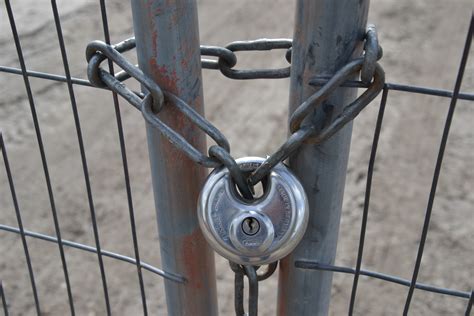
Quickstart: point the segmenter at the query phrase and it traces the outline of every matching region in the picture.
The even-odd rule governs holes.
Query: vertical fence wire
[[[4,311],[4,315],[7,316],[9,315],[7,302],[6,301],[6,296],[4,290],[2,281],[0,279],[0,295],[2,303],[2,306]]]
[[[385,109],[389,90],[385,87],[382,94],[373,140],[369,162],[367,175],[365,195],[364,205],[362,217],[361,229],[359,241],[357,260],[354,276],[349,307],[349,315],[352,315],[354,310],[358,282],[361,270],[362,260],[365,238],[368,216],[373,175],[379,139],[381,131]]]
[[[409,287],[405,303],[403,314],[408,315],[415,288],[419,289],[468,299],[465,314],[470,316],[474,299],[474,292],[464,292],[426,285],[417,282],[428,232],[439,178],[450,129],[456,107],[457,100],[465,97],[470,100],[474,99],[473,95],[460,93],[463,76],[466,66],[472,40],[474,25],[474,16],[471,20],[453,92],[392,84],[386,84],[383,91],[374,133],[367,174],[365,197],[361,223],[361,227],[356,265],[355,269],[324,264],[316,262],[296,262],[296,266],[314,269],[354,274],[349,309],[349,316],[354,313],[359,277],[363,275],[403,285]],[[112,255],[101,249],[97,222],[84,143],[73,85],[76,84],[90,86],[88,82],[71,76],[66,48],[56,0],[50,0],[64,69],[65,76],[36,72],[27,70],[19,35],[16,26],[13,11],[9,0],[4,0],[21,70],[0,66],[1,71],[22,75],[38,144],[51,210],[56,238],[50,237],[51,241],[56,242],[58,246],[71,315],[75,315],[75,310],[64,246],[74,244],[76,248],[97,253],[107,314],[111,315],[111,308],[104,264],[102,256],[107,255],[136,265],[142,305],[144,315],[148,315],[147,303],[142,271],[142,267],[156,269],[141,262],[127,158],[124,133],[119,101],[116,93],[112,92],[121,154],[134,252],[134,259],[115,254]],[[450,103],[441,139],[433,176],[412,278],[408,280],[362,269],[362,264],[374,170],[377,151],[389,90],[395,90],[451,97]],[[77,135],[96,248],[89,247],[79,244],[62,240],[59,220],[54,197],[47,159],[29,76],[60,81],[67,84]],[[24,229],[21,212],[17,198],[12,174],[3,137],[0,132],[0,144],[18,226],[16,233],[20,234],[37,314],[41,315],[40,302],[36,285],[33,266],[26,238],[27,236],[39,238],[35,234]],[[99,0],[105,42],[110,44],[110,33],[105,0]],[[9,314],[3,285],[0,279],[0,294],[5,315]],[[112,61],[108,60],[109,71],[113,76],[114,70]],[[159,271],[163,277],[165,272]]]
[[[469,299],[466,309],[465,316],[470,316],[473,303],[474,299],[474,291],[471,291],[470,299]]]
[[[52,214],[55,232],[58,240],[58,245],[65,281],[71,314],[74,315],[74,306],[68,270],[64,249],[62,241],[58,215],[57,212],[48,165],[39,122],[36,111],[36,108],[24,58],[22,48],[16,26],[10,0],[5,0],[5,3],[11,29],[21,69],[25,87],[28,99],[33,122],[42,163],[43,171],[47,188]],[[40,315],[39,311],[36,312]]]
[[[127,198],[130,221],[134,252],[138,277],[143,309],[144,315],[148,315],[145,289],[142,272],[142,268],[140,264],[140,258],[134,211],[131,189],[126,150],[121,113],[117,93],[112,92],[114,106],[121,154]],[[101,15],[105,42],[110,45],[110,37],[105,0],[100,0]],[[114,76],[114,69],[112,60],[108,60],[109,73]]]
[[[18,202],[12,174],[9,163],[7,152],[2,133],[0,133],[0,146],[3,158],[5,170],[7,175],[8,181],[16,216],[18,227],[20,231],[21,239],[26,261],[29,276],[33,294],[35,304],[35,308],[38,315],[42,313],[41,312],[40,305],[37,290],[34,273],[29,252],[29,250],[24,231],[23,223]],[[8,314],[6,307],[6,301],[3,289],[0,289],[2,292],[2,299],[4,307],[5,314]]]
[[[56,29],[64,68],[71,105],[73,113],[77,136],[83,170],[85,183],[89,205],[92,223],[94,238],[97,251],[98,262],[101,276],[105,302],[107,314],[110,315],[111,311],[107,284],[104,264],[102,255],[98,228],[95,209],[89,175],[88,166],[83,139],[79,115],[70,73],[69,65],[59,15],[57,7],[56,0],[51,0],[51,4],[53,12]]]
[[[472,16],[464,47],[460,64],[448,112],[446,119],[438,154],[428,201],[422,232],[417,255],[412,278],[410,287],[407,296],[404,308],[404,315],[407,315],[409,310],[420,268],[426,240],[429,228],[432,211],[443,160],[445,150],[449,134],[450,129],[456,106],[468,57],[472,40],[474,25],[474,16]]]

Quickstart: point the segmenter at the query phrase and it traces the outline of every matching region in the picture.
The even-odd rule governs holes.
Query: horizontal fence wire
[[[148,315],[148,310],[147,306],[145,288],[143,279],[142,268],[139,251],[138,240],[136,229],[134,210],[131,189],[126,151],[122,121],[117,93],[113,92],[112,95],[116,117],[118,135],[120,146],[126,191],[132,236],[137,272],[142,303],[143,312],[145,316]],[[105,0],[100,0],[101,16],[105,42],[110,45],[110,36],[106,9]],[[108,60],[109,73],[113,76],[114,74],[114,69],[112,61]]]
[[[62,31],[56,0],[52,0],[51,3],[57,34],[66,80],[70,101],[73,113],[74,121],[76,129],[78,143],[83,171],[85,184],[90,212],[94,238],[97,251],[97,256],[103,289],[107,315],[111,314],[109,294],[102,254],[96,214],[89,174],[88,165],[84,144],[81,126],[74,90],[72,85],[68,59],[64,41]],[[71,315],[75,314],[72,302],[72,294],[68,293],[71,303]]]
[[[296,262],[296,266],[299,268],[315,270],[326,271],[348,274],[357,275],[361,275],[385,281],[409,287],[411,286],[411,281],[406,279],[383,273],[361,269],[357,270],[357,269],[326,264],[319,263],[311,261],[305,261],[301,260]],[[467,292],[439,287],[422,283],[415,283],[415,288],[431,292],[451,296],[468,299],[471,297],[471,292]]]
[[[472,17],[454,89],[451,91],[440,89],[387,82],[384,86],[373,138],[368,168],[365,195],[356,265],[356,268],[334,266],[311,261],[296,261],[296,267],[350,274],[354,276],[349,307],[349,314],[354,313],[359,278],[362,275],[409,287],[404,309],[404,314],[408,313],[413,294],[415,289],[467,299],[466,315],[470,314],[473,302],[473,293],[429,285],[417,282],[430,222],[434,199],[450,128],[454,114],[457,100],[474,101],[474,93],[461,92],[461,85],[473,34],[473,21]],[[34,300],[36,313],[41,316],[41,311],[31,257],[28,248],[27,237],[57,244],[67,293],[70,312],[75,315],[73,292],[69,279],[68,265],[64,251],[64,246],[96,254],[98,266],[100,272],[106,312],[110,316],[111,308],[103,256],[131,264],[136,266],[138,283],[144,316],[148,314],[147,303],[142,271],[144,269],[171,281],[185,284],[186,278],[163,270],[140,260],[139,248],[123,128],[118,95],[112,91],[112,95],[117,125],[117,135],[120,146],[122,165],[134,253],[134,258],[105,250],[101,247],[94,203],[85,149],[74,89],[75,85],[99,89],[105,89],[92,86],[88,80],[74,77],[70,73],[67,50],[64,40],[60,17],[55,0],[50,2],[65,74],[54,74],[27,69],[21,44],[10,0],[5,0],[5,5],[18,57],[20,68],[0,66],[0,73],[22,76],[35,131],[53,221],[55,237],[24,229],[20,209],[15,191],[14,183],[2,134],[0,132],[0,146],[13,202],[18,228],[0,224],[0,230],[20,235]],[[369,209],[371,189],[378,144],[388,97],[390,90],[394,91],[443,97],[451,99],[436,163],[412,279],[408,280],[394,276],[362,269],[362,261]],[[60,221],[57,212],[41,129],[36,111],[36,106],[30,83],[30,77],[66,84],[72,109],[83,171],[84,183],[86,189],[94,237],[95,247],[62,239]],[[110,45],[110,37],[105,0],[99,0],[101,19],[105,42]],[[0,279],[0,294],[5,315],[9,315],[4,285]],[[349,81],[342,86],[358,88],[368,86],[360,81]],[[314,78],[308,83],[317,86],[326,83],[328,78]],[[113,63],[109,60],[109,73],[114,74]]]
[[[124,177],[128,203],[135,257],[134,259],[129,257],[102,250],[101,248],[95,210],[89,176],[87,161],[80,122],[73,85],[80,85],[92,87],[88,80],[73,78],[70,73],[68,59],[57,5],[55,0],[51,0],[51,7],[54,19],[65,75],[57,75],[31,71],[26,69],[19,37],[16,27],[12,9],[9,0],[5,2],[15,44],[20,62],[21,69],[1,66],[1,72],[11,73],[23,76],[35,127],[51,204],[57,238],[37,233],[24,231],[19,210],[6,154],[6,148],[2,146],[5,165],[10,182],[19,229],[0,224],[0,230],[19,233],[22,239],[35,301],[36,311],[39,316],[41,312],[32,267],[25,236],[33,237],[58,244],[62,262],[71,315],[75,315],[75,310],[66,259],[64,253],[64,245],[97,254],[107,314],[111,314],[109,297],[104,264],[101,256],[106,256],[136,265],[138,275],[144,314],[147,315],[146,299],[142,273],[142,268],[155,273],[167,279],[177,282],[185,282],[184,278],[164,271],[140,261],[130,184],[122,123],[117,95],[113,92],[113,98],[118,129],[118,134],[122,157]],[[39,124],[36,113],[34,100],[29,81],[29,77],[33,77],[66,83],[68,90],[75,123],[77,136],[90,210],[96,248],[62,239],[59,222],[55,205],[46,157]],[[105,2],[100,0],[101,15],[105,41],[110,44],[110,39]],[[113,66],[109,62],[109,71],[113,74]]]
[[[410,288],[407,297],[404,309],[404,314],[408,313],[421,265],[421,262],[423,254],[430,223],[433,206],[444,155],[447,143],[451,125],[453,119],[460,90],[468,58],[474,30],[474,14],[472,17],[462,55],[461,61],[455,82],[454,89],[446,119],[445,125],[443,131],[441,142],[435,168],[426,211],[421,237]]]
[[[26,230],[21,231],[19,228],[13,227],[6,225],[0,224],[0,230],[13,233],[18,234],[36,239],[54,243],[58,243],[58,239],[54,237],[47,235],[39,233]],[[174,282],[180,283],[184,283],[187,281],[184,277],[168,272],[164,271],[145,262],[139,261],[138,264],[142,268],[157,275]],[[105,250],[101,248],[101,255],[124,262],[128,263],[137,264],[136,259],[130,257]],[[79,243],[62,239],[62,245],[81,250],[88,252],[97,254],[97,249],[93,247]]]
[[[4,167],[7,175],[10,191],[12,198],[13,203],[18,226],[18,233],[20,234],[21,238],[26,261],[33,294],[35,305],[36,311],[39,315],[41,312],[40,305],[37,290],[34,273],[28,246],[25,236],[21,214],[17,198],[14,184],[7,153],[2,133],[0,131],[0,150],[1,150],[4,163]]]
[[[384,88],[395,91],[414,93],[418,94],[452,98],[453,92],[448,90],[435,88],[400,84],[394,83],[385,83]],[[26,74],[30,77],[44,79],[59,82],[67,82],[66,77],[60,75],[36,71],[27,70]],[[107,87],[97,87],[92,85],[89,81],[85,79],[72,77],[71,80],[73,84],[94,88],[94,89],[111,90]],[[0,66],[0,72],[11,74],[19,75],[23,74],[22,70],[17,68],[12,67]],[[360,81],[349,81],[341,86],[344,87],[366,88],[368,86]],[[474,101],[474,93],[466,93],[460,92],[458,98],[460,100]],[[308,84],[317,86],[322,85],[327,82],[327,78],[313,78]]]
[[[431,286],[417,283],[418,276],[421,266],[422,257],[429,228],[436,191],[452,120],[454,116],[457,101],[460,99],[460,92],[462,81],[470,50],[472,38],[474,31],[474,16],[472,16],[466,38],[459,67],[456,78],[453,91],[441,93],[430,88],[413,87],[402,85],[386,84],[383,91],[372,144],[367,175],[365,194],[357,259],[355,269],[350,268],[327,265],[321,263],[308,261],[296,261],[296,266],[301,268],[321,270],[354,274],[353,284],[349,306],[349,315],[353,315],[355,305],[359,276],[364,275],[407,286],[409,287],[404,307],[403,316],[408,314],[414,290],[418,289],[442,294],[455,296],[469,299],[466,309],[466,315],[469,315],[472,307],[472,292],[464,292]],[[383,119],[389,90],[405,91],[413,93],[432,94],[451,98],[434,171],[430,192],[417,254],[413,273],[411,281],[375,272],[366,271],[361,269],[367,224],[373,175],[379,138],[381,132]],[[361,82],[350,82],[346,86],[358,87],[363,86]],[[319,80],[312,80],[312,84],[318,84]]]
[[[43,79],[59,82],[66,83],[67,79],[65,76],[61,75],[54,74],[42,72],[27,70],[25,72],[28,77]],[[107,88],[101,88],[93,86],[88,80],[84,79],[77,78],[71,77],[71,82],[74,84],[83,86],[90,87],[97,89],[103,89],[110,90]],[[0,72],[18,75],[23,75],[22,69],[12,67],[0,66]]]
[[[26,66],[20,41],[11,5],[9,0],[5,0],[5,4],[12,33],[21,69],[25,87],[28,98],[31,113],[36,135],[46,184],[51,208],[55,232],[58,239],[58,245],[65,281],[71,313],[74,314],[74,307],[67,265],[63,246],[62,242],[60,226],[50,177],[49,170],[44,147],[42,135],[36,111],[36,107],[28,75],[26,73]],[[39,302],[35,302],[38,315],[40,314]]]

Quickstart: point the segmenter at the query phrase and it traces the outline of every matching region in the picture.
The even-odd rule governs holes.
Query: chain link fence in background
[[[136,142],[128,145],[128,151],[125,144],[126,134],[123,124],[123,115],[134,116],[133,120],[138,123],[136,114],[128,110],[126,102],[120,106],[120,96],[124,98],[135,107],[142,111],[146,120],[164,132],[173,144],[186,151],[189,156],[198,163],[210,167],[215,167],[223,163],[231,169],[235,162],[228,158],[229,143],[220,131],[189,107],[185,102],[169,93],[161,90],[159,86],[147,77],[121,55],[135,46],[133,39],[122,42],[116,46],[111,46],[111,31],[107,15],[105,0],[99,1],[100,19],[103,34],[104,42],[94,42],[89,45],[87,52],[87,60],[90,64],[88,74],[91,81],[73,76],[72,68],[76,69],[69,59],[67,46],[68,36],[74,36],[75,32],[81,30],[63,30],[61,24],[60,11],[55,0],[51,1],[52,16],[59,55],[54,58],[54,63],[60,61],[61,67],[54,72],[33,70],[26,65],[33,49],[28,43],[28,39],[36,35],[35,31],[23,35],[16,29],[21,27],[15,19],[15,10],[19,4],[5,0],[4,20],[9,24],[13,41],[8,36],[2,37],[7,39],[9,46],[14,47],[19,66],[0,66],[0,71],[5,82],[11,78],[22,78],[24,84],[16,86],[16,89],[25,91],[24,95],[16,97],[22,98],[24,105],[28,104],[32,123],[23,128],[34,129],[33,135],[23,129],[20,133],[24,133],[26,138],[35,135],[39,156],[35,157],[40,163],[36,165],[35,172],[43,174],[43,179],[32,180],[30,184],[39,186],[40,181],[44,181],[45,185],[44,197],[39,197],[39,193],[30,194],[22,193],[20,198],[17,192],[23,190],[16,185],[17,181],[23,184],[28,182],[27,173],[23,177],[21,168],[13,167],[22,159],[29,159],[30,152],[22,150],[20,145],[14,141],[19,135],[10,135],[7,128],[0,126],[1,130],[8,135],[4,138],[0,133],[0,143],[4,166],[4,178],[2,178],[0,228],[5,234],[0,235],[3,245],[0,250],[4,254],[0,260],[0,292],[4,314],[20,314],[24,312],[40,314],[56,313],[44,309],[44,305],[49,306],[48,299],[49,295],[48,288],[53,287],[60,288],[66,294],[61,296],[62,304],[68,304],[67,310],[72,314],[83,314],[83,310],[94,310],[93,304],[103,304],[105,314],[119,313],[129,314],[134,312],[122,310],[118,311],[114,310],[115,301],[118,296],[121,300],[140,300],[141,310],[137,313],[156,314],[157,310],[163,310],[163,298],[157,307],[155,302],[154,293],[150,289],[150,282],[156,283],[156,279],[146,278],[145,273],[151,273],[180,284],[186,284],[186,276],[176,274],[157,268],[155,264],[146,263],[141,258],[143,238],[155,239],[153,236],[139,236],[140,225],[149,225],[151,214],[138,224],[136,219],[137,209],[136,205],[143,202],[132,199],[133,185],[130,175],[127,155],[130,150],[134,151],[140,150]],[[438,280],[431,280],[427,282],[420,282],[418,277],[422,264],[422,260],[426,241],[428,237],[433,208],[440,175],[442,171],[442,163],[448,140],[451,124],[455,114],[456,105],[458,100],[474,101],[474,93],[462,92],[462,81],[469,55],[474,26],[472,18],[467,35],[458,72],[453,91],[410,85],[391,83],[375,80],[371,83],[372,74],[366,74],[364,59],[357,60],[348,66],[349,74],[342,73],[341,78],[331,79],[336,85],[351,88],[369,89],[377,83],[381,84],[376,93],[366,97],[367,101],[362,105],[356,104],[357,110],[348,113],[347,117],[336,118],[328,128],[317,134],[312,130],[308,132],[304,130],[305,126],[299,127],[304,117],[312,107],[301,110],[290,123],[291,132],[294,133],[287,143],[271,157],[268,164],[264,165],[255,173],[251,179],[252,184],[259,182],[276,163],[286,158],[303,142],[309,137],[316,138],[319,143],[330,137],[346,123],[354,118],[376,95],[381,89],[382,93],[380,100],[371,149],[368,169],[366,174],[365,197],[358,218],[361,224],[356,261],[354,267],[330,264],[308,260],[297,260],[295,264],[297,268],[333,272],[353,275],[349,301],[347,305],[350,314],[357,314],[357,309],[361,303],[356,303],[358,297],[365,294],[358,289],[359,280],[362,276],[377,279],[407,287],[407,292],[404,305],[400,312],[409,313],[416,290],[426,291],[450,297],[459,300],[463,306],[462,310],[468,316],[471,312],[473,300],[472,289],[457,287],[449,288],[436,285]],[[382,124],[387,104],[390,104],[390,97],[394,91],[410,94],[418,94],[450,99],[450,103],[444,126],[429,193],[428,202],[419,239],[414,247],[418,247],[414,266],[409,278],[404,278],[387,273],[383,273],[362,268],[364,251],[369,214],[369,204],[371,196],[373,175],[376,170],[376,156],[382,130]],[[118,138],[118,146],[115,152],[120,159],[120,163],[115,162],[102,173],[102,177],[107,177],[107,173],[121,173],[122,181],[118,188],[124,191],[126,199],[116,203],[108,200],[112,197],[96,197],[101,195],[99,187],[108,183],[100,184],[101,180],[97,177],[91,179],[90,155],[84,137],[84,127],[89,128],[87,120],[81,119],[81,108],[80,95],[88,93],[86,89],[109,90],[110,86],[114,92],[112,94],[113,110],[115,117],[116,131],[114,136],[110,130],[104,132],[100,125],[93,127],[92,137],[103,138],[104,147],[114,138]],[[246,80],[251,79],[275,79],[286,78],[290,76],[290,67],[274,68],[254,70],[240,70],[237,51],[265,51],[275,49],[279,52],[281,48],[287,51],[283,55],[288,63],[291,63],[291,54],[292,40],[283,39],[277,40],[260,40],[248,42],[233,42],[226,46],[201,46],[202,64],[202,68],[218,70],[225,76],[232,79]],[[67,142],[59,141],[65,135],[55,134],[54,127],[42,124],[48,120],[39,113],[45,101],[39,106],[35,96],[37,92],[32,86],[40,81],[65,84],[75,131],[75,136],[78,147],[69,141],[73,138],[69,136]],[[175,106],[210,136],[224,151],[210,150],[210,158],[200,153],[172,130],[162,123],[153,113],[163,106],[162,102],[155,102],[164,97],[172,100]],[[69,150],[77,153],[77,159],[75,163],[81,166],[82,174],[75,171],[71,172],[71,177],[61,174],[67,167],[58,174],[55,170],[57,164],[61,164],[61,158],[50,161],[47,148],[51,148],[55,143],[54,139],[49,141],[49,146],[45,146],[44,135],[53,136],[63,146],[65,151]],[[111,273],[107,271],[107,266],[115,264],[110,259],[125,262],[134,266],[136,279],[138,286],[138,293],[135,285],[126,282],[114,281],[115,288],[110,286]],[[89,273],[83,278],[90,280],[95,278],[100,281],[101,295],[94,300],[85,300],[80,293],[88,287],[81,288],[77,276],[72,282],[70,275]],[[80,192],[84,199],[77,199],[80,206],[69,202],[63,203],[59,202],[57,196],[64,196],[63,191],[68,191],[69,181],[79,182],[83,178],[83,189],[75,191],[81,184],[73,184],[71,192]],[[130,240],[128,248],[121,246],[117,247],[109,240],[108,245],[118,250],[108,251],[101,240],[109,233],[113,236],[126,234]],[[45,205],[49,205],[48,210],[40,210],[41,217],[52,219],[52,224],[46,223],[36,226],[28,218],[36,204],[44,209]],[[85,215],[84,201],[87,201],[87,215],[65,227],[62,223],[69,214],[61,209],[68,208],[73,212],[80,211]],[[123,218],[122,223],[128,222],[128,226],[114,227],[107,226],[104,231],[100,230],[101,222],[105,223],[110,216],[118,216]],[[57,254],[36,260],[40,255],[34,248],[51,253],[52,249],[47,250],[38,244],[37,240],[55,245]],[[69,248],[73,248],[94,254],[96,258],[76,259],[70,260]],[[9,281],[1,282],[4,279],[12,280],[6,275],[19,274],[18,278],[26,279],[23,274],[27,274],[29,282],[29,290],[23,292],[18,288],[28,286],[25,282],[12,283]],[[136,79],[150,92],[149,96],[137,91],[138,83],[132,83],[132,88],[128,88],[121,82],[132,77]],[[378,44],[375,40],[375,48],[369,53],[375,58],[372,62],[372,73],[382,69],[375,68],[376,59],[381,57]],[[314,86],[325,86],[330,78],[317,77],[310,80],[310,84]],[[346,80],[354,71],[354,66],[358,71],[362,68],[362,81]],[[112,210],[114,206],[123,209],[123,205],[127,206],[126,219],[124,213],[120,215]],[[464,223],[472,236],[473,225],[472,215]],[[101,147],[95,147],[90,150],[96,152],[92,154],[95,160],[100,160]],[[254,304],[258,303],[255,290],[251,283],[250,288],[251,300]],[[12,265],[17,266],[16,259],[26,262],[24,269],[13,269]],[[150,196],[149,182],[137,186],[139,190],[146,190]],[[466,276],[472,284],[472,267],[464,267],[467,272]],[[18,251],[15,252],[8,250],[17,246],[18,240],[21,244],[21,259]],[[45,271],[45,267],[50,265],[55,272],[53,278]],[[103,104],[95,104],[94,112],[99,112],[107,105]],[[57,186],[54,180],[62,177],[68,180]],[[114,74],[114,61],[123,71]],[[60,113],[59,117],[53,118],[52,122],[60,122],[62,118]],[[22,207],[23,203],[28,205],[29,213],[25,212]],[[42,89],[47,92],[54,86],[46,85]],[[135,297],[130,298],[129,292],[133,286]],[[246,182],[242,181],[241,191],[245,192]],[[26,147],[33,147],[32,141],[26,141]],[[86,230],[91,234],[89,239],[83,235]],[[17,298],[18,293],[29,293],[21,298]],[[146,155],[140,163],[148,164]],[[109,67],[98,68],[101,62]],[[23,202],[29,196],[32,202]],[[11,214],[5,214],[11,210],[9,205],[13,205]],[[128,269],[121,268],[113,272],[120,274],[121,269]],[[49,32],[48,40],[52,41],[52,36]],[[461,243],[469,243],[469,240],[461,240]],[[150,254],[151,250],[146,248],[145,252]],[[286,121],[280,116],[281,124]],[[34,232],[29,226],[37,227]],[[138,176],[133,183],[141,180]],[[49,233],[41,233],[36,231],[48,231]],[[456,258],[446,258],[446,260],[456,260]],[[2,120],[9,118],[7,113]],[[93,267],[98,263],[99,270]],[[86,44],[95,38],[89,38]],[[205,57],[214,56],[214,60]],[[66,14],[77,14],[73,11]],[[5,255],[9,252],[16,255]],[[48,104],[50,108],[56,104]],[[415,103],[412,111],[416,111]],[[457,215],[453,209],[453,217]],[[14,144],[9,144],[10,138]],[[7,202],[7,192],[10,197]],[[104,203],[110,206],[104,208]],[[19,239],[10,236],[17,235]],[[156,257],[151,262],[157,262]],[[57,289],[51,291],[57,294]],[[377,238],[385,239],[382,235]],[[128,10],[126,4],[123,9]],[[96,54],[99,50],[103,54]],[[17,301],[20,306],[15,307]],[[380,43],[383,45],[383,36]],[[258,52],[259,55],[267,52]],[[104,210],[110,211],[107,215]],[[15,222],[10,223],[13,217]],[[87,66],[83,64],[78,68]],[[93,167],[95,172],[98,167]],[[377,295],[383,296],[384,292]],[[66,313],[66,308],[61,310]],[[52,43],[49,49],[53,49]],[[15,152],[11,156],[10,151]],[[466,159],[472,159],[469,155]],[[472,187],[472,183],[466,185]],[[444,264],[442,262],[432,264]],[[243,286],[243,280],[239,283]],[[243,295],[239,298],[243,300]]]

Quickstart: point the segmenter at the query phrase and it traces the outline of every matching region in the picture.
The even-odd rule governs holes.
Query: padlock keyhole
[[[252,236],[256,234],[257,234],[260,229],[260,225],[259,221],[255,218],[253,217],[248,217],[244,219],[242,223],[242,231],[247,235]]]

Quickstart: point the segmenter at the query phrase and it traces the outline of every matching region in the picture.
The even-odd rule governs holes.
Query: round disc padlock
[[[247,265],[261,265],[270,263],[278,260],[290,253],[300,241],[306,229],[309,215],[307,197],[301,184],[289,169],[280,162],[262,182],[263,188],[263,196],[252,200],[247,200],[241,196],[226,167],[222,167],[213,171],[208,177],[199,196],[198,209],[199,223],[205,237],[215,251],[232,262]],[[265,159],[257,157],[244,157],[236,160],[242,170],[249,173],[255,170]]]

